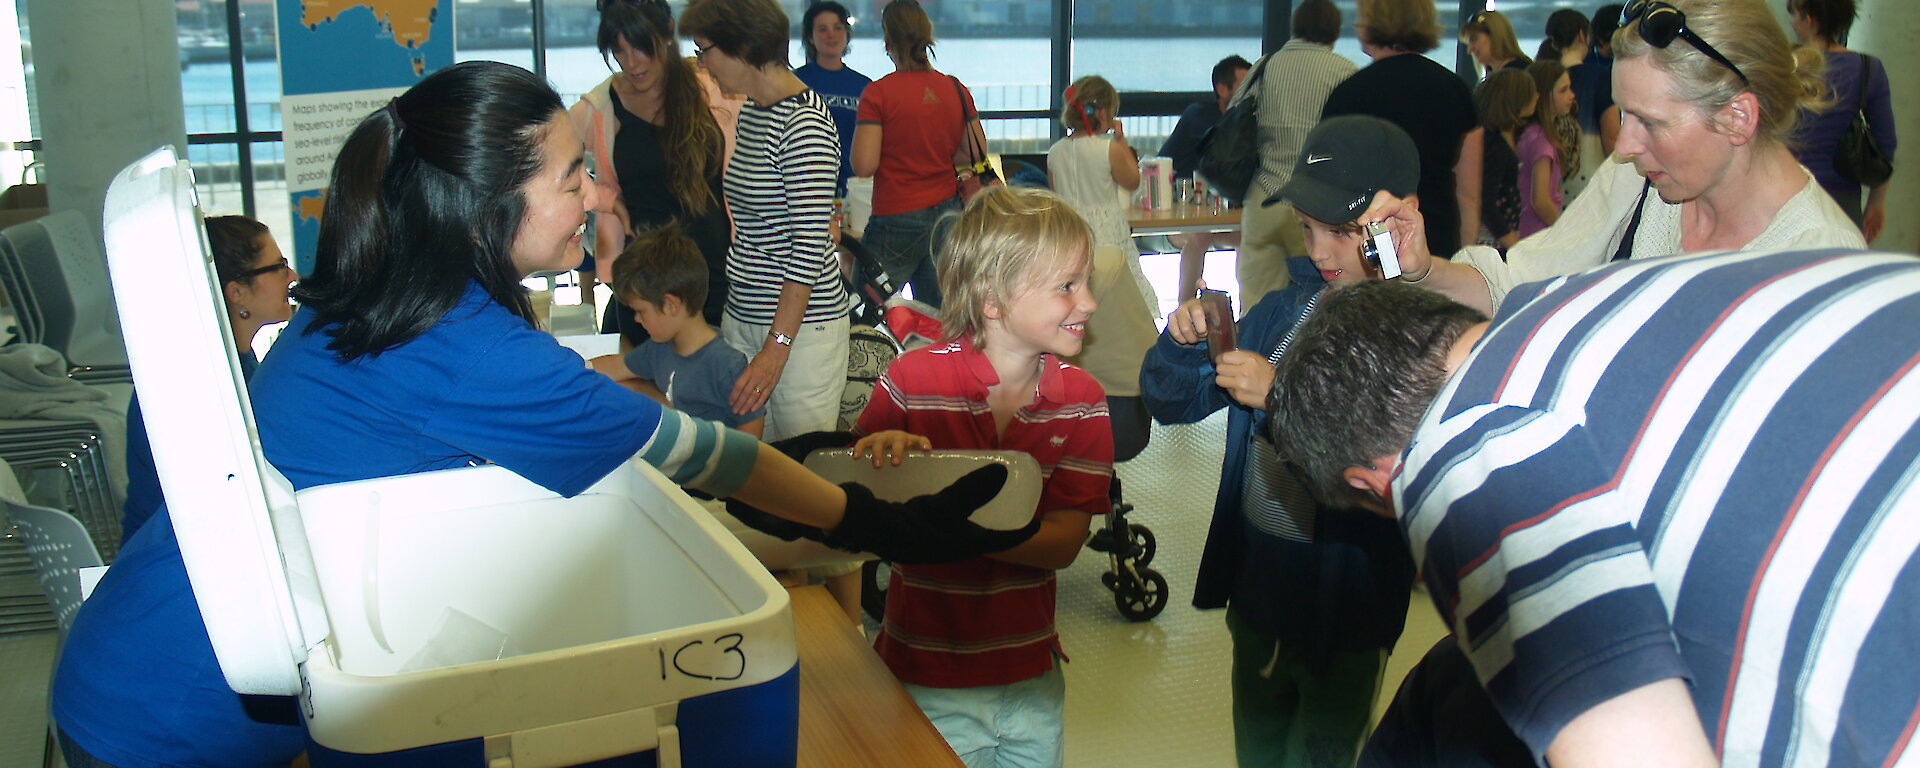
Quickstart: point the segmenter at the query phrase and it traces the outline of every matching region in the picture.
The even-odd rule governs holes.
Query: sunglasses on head
[[[1702,53],[1731,70],[1747,85],[1751,85],[1750,79],[1730,60],[1688,28],[1685,13],[1669,3],[1658,0],[1633,0],[1622,9],[1621,26],[1637,22],[1640,36],[1650,44],[1661,49],[1668,48],[1676,38],[1685,40]]]

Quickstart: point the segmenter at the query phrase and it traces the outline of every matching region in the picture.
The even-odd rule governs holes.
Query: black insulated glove
[[[901,502],[880,501],[865,487],[853,482],[840,485],[848,493],[843,522],[820,541],[842,550],[874,553],[884,559],[905,564],[926,564],[958,561],[1012,548],[1036,535],[1042,523],[1039,516],[1020,529],[1002,531],[984,528],[967,519],[971,513],[994,498],[1007,479],[1007,468],[997,464],[974,470],[940,491]]]
[[[779,517],[732,499],[727,499],[726,506],[728,513],[755,530],[786,541],[802,538],[819,541],[826,535],[818,528]],[[769,444],[796,462],[803,462],[813,451],[824,448],[846,448],[856,440],[853,433],[845,431],[831,432],[823,431],[801,434]]]

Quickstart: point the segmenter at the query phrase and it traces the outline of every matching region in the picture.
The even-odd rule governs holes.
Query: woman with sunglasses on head
[[[943,304],[934,257],[941,249],[936,225],[941,217],[959,211],[964,201],[956,177],[956,160],[963,147],[985,149],[985,138],[970,91],[958,79],[932,68],[930,58],[935,33],[930,17],[917,0],[892,0],[882,12],[882,31],[886,53],[895,63],[895,71],[879,79],[864,93],[852,150],[854,175],[873,178],[873,209],[863,233],[863,242],[875,251],[896,288],[911,284],[914,298],[936,308]]]
[[[1471,55],[1483,70],[1480,74],[1482,78],[1494,71],[1503,68],[1525,69],[1533,62],[1521,49],[1514,26],[1505,15],[1497,11],[1487,10],[1474,14],[1462,25],[1459,37]]]
[[[1613,89],[1623,122],[1615,149],[1620,162],[1606,162],[1552,226],[1515,244],[1504,261],[1490,248],[1468,247],[1450,259],[1433,258],[1420,212],[1391,198],[1376,199],[1367,219],[1391,219],[1406,279],[1446,293],[1464,303],[1490,313],[1519,284],[1577,272],[1617,260],[1709,251],[1820,247],[1865,247],[1859,231],[1793,156],[1786,145],[1800,110],[1820,89],[1820,57],[1809,49],[1794,50],[1761,0],[1636,0],[1627,6],[1614,40]]]
[[[1857,114],[1863,111],[1879,148],[1891,161],[1896,147],[1896,135],[1890,94],[1889,73],[1883,60],[1872,60],[1846,47],[1849,31],[1858,14],[1855,0],[1788,0],[1787,7],[1796,39],[1822,52],[1826,62],[1825,81],[1832,90],[1832,103],[1823,110],[1807,116],[1810,125],[1802,131],[1793,152],[1848,215],[1861,227],[1865,240],[1872,241],[1884,227],[1887,181],[1868,186],[1863,205],[1862,184],[1841,174],[1835,167],[1836,148]]]
[[[568,112],[586,144],[602,205],[594,225],[595,274],[601,282],[610,282],[613,264],[633,234],[675,220],[694,241],[707,261],[709,292],[701,313],[710,324],[719,325],[727,297],[725,260],[732,233],[720,178],[731,148],[737,103],[724,98],[716,85],[681,56],[671,11],[665,0],[601,0],[597,47],[615,70],[604,82],[591,88]],[[618,328],[626,345],[639,345],[647,334],[618,301],[607,308],[607,330]]]
[[[879,502],[859,484],[831,485],[776,449],[737,431],[674,411],[595,372],[536,325],[522,280],[531,273],[577,267],[588,214],[598,208],[598,187],[588,178],[581,141],[552,87],[528,71],[497,62],[473,60],[437,71],[361,121],[341,147],[317,241],[315,267],[294,292],[303,305],[249,383],[262,455],[295,489],[492,463],[561,496],[578,495],[627,461],[645,461],[678,484],[759,507],[808,528],[794,532],[896,560],[953,561],[1007,548],[1031,536],[1038,524],[1009,536],[965,523],[964,515],[999,488],[990,476],[964,479],[945,492],[901,504]],[[68,764],[76,767],[287,766],[306,745],[298,705],[286,698],[241,696],[229,688],[209,638],[173,526],[156,517],[132,538],[76,616],[52,685],[50,708]]]
[[[721,331],[728,344],[748,356],[750,362],[730,393],[735,411],[744,414],[765,405],[768,440],[835,428],[848,367],[849,299],[830,242],[835,178],[841,161],[837,133],[825,101],[788,68],[789,20],[774,0],[694,0],[683,11],[680,28],[696,45],[696,56],[725,91],[748,96],[739,116],[736,147],[723,180],[735,228],[727,259],[729,294]]]

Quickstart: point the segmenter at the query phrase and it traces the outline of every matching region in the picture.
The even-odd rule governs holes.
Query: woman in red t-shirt
[[[882,13],[883,40],[896,70],[867,87],[861,97],[851,162],[855,176],[874,178],[872,215],[864,231],[864,243],[877,254],[895,285],[911,284],[914,298],[938,308],[940,297],[933,254],[938,251],[934,226],[941,216],[961,206],[954,157],[970,133],[975,147],[985,148],[984,134],[969,92],[959,81],[932,68],[928,57],[933,44],[933,24],[917,0],[892,0]]]

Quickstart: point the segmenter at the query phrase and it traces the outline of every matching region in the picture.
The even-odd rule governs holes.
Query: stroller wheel
[[[1128,528],[1133,544],[1138,547],[1140,552],[1135,559],[1135,566],[1143,568],[1151,562],[1157,550],[1157,543],[1154,535],[1148,527],[1138,524],[1129,524]]]
[[[1139,578],[1138,584],[1123,584],[1121,589],[1115,591],[1116,608],[1127,619],[1133,621],[1147,621],[1155,617],[1165,608],[1168,592],[1168,584],[1160,573],[1151,569],[1141,568],[1137,571]]]

